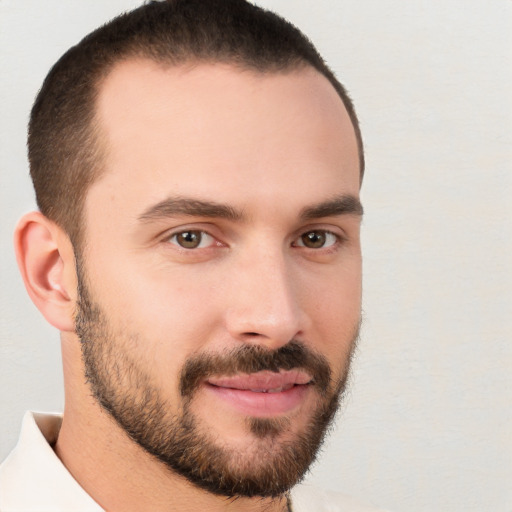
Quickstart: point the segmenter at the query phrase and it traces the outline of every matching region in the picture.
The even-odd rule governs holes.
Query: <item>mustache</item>
[[[324,356],[306,347],[301,341],[292,340],[285,345],[274,350],[270,350],[258,345],[242,345],[226,353],[216,354],[209,353],[199,354],[189,359],[183,367],[180,378],[180,393],[185,398],[191,398],[202,382],[210,377],[221,375],[230,376],[242,373],[249,374],[264,371],[277,373],[281,370],[301,369],[309,373],[312,378],[311,385],[315,386],[322,395],[328,391],[331,381],[332,372],[329,364]]]

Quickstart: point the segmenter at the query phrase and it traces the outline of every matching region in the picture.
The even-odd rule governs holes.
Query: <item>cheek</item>
[[[114,266],[103,265],[101,275],[88,272],[91,299],[101,307],[107,318],[110,330],[119,351],[123,352],[143,371],[149,376],[154,384],[170,399],[176,396],[179,376],[184,363],[191,354],[202,350],[210,337],[217,323],[218,313],[212,287],[204,286],[200,278],[194,278],[188,274],[176,272],[151,270],[147,265],[144,272],[140,270],[141,266],[131,265],[124,262]]]
[[[312,281],[316,284],[310,287],[310,292],[307,299],[310,319],[312,320],[312,331],[314,347],[325,355],[337,371],[344,366],[352,348],[352,343],[357,335],[361,317],[361,265],[356,260],[352,265],[348,265],[334,273],[328,279]]]
[[[176,338],[183,344],[188,339],[198,339],[198,331],[208,331],[217,314],[215,307],[214,293],[215,287],[205,281],[205,274],[198,270],[194,272],[171,265],[166,266],[155,264],[149,259],[133,257],[131,261],[109,262],[96,267],[101,269],[101,274],[91,275],[96,293],[94,298],[98,300],[113,318],[132,327],[136,331],[150,335],[158,340]]]

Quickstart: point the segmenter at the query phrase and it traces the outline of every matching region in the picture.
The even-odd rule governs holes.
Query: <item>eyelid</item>
[[[230,245],[225,242],[222,232],[217,234],[218,230],[215,225],[211,225],[208,223],[200,223],[189,225],[181,225],[167,230],[160,235],[161,242],[171,245],[179,250],[188,252],[200,250],[206,250],[212,247],[227,247]],[[333,250],[337,248],[349,239],[344,230],[340,226],[310,225],[297,230],[291,241],[291,246],[302,248],[312,251]],[[188,232],[197,232],[212,239],[207,246],[199,246],[195,248],[186,248],[175,242],[170,241],[180,234]],[[312,232],[322,232],[335,238],[334,242],[329,245],[316,248],[311,248],[300,242],[302,236]]]
[[[314,223],[302,227],[295,233],[297,233],[296,237],[299,237],[307,233],[317,231],[326,233],[330,233],[341,240],[348,238],[346,231],[341,225],[337,224],[329,223],[324,223],[320,222],[318,223]]]
[[[216,241],[214,237],[208,233],[202,230],[195,230],[190,229],[173,233],[168,239],[169,243],[175,244],[178,248],[183,249],[188,251],[193,250],[201,249],[205,249],[213,245]],[[201,238],[200,237],[199,245],[195,247],[185,247],[181,245],[177,241],[173,241],[173,239],[177,239],[179,235],[186,233],[199,233]],[[207,240],[210,239],[210,241]]]
[[[231,246],[230,241],[234,233],[230,233],[229,226],[223,226],[216,222],[210,222],[206,220],[199,219],[188,222],[184,219],[184,222],[179,224],[177,222],[174,226],[169,227],[158,236],[159,243],[166,245],[170,245],[172,249],[180,250],[187,253],[212,250],[218,248],[225,248]],[[195,249],[183,247],[175,242],[171,242],[171,238],[188,231],[198,232],[213,239],[207,246],[196,247]]]
[[[314,251],[331,250],[337,246],[345,240],[344,236],[331,230],[324,228],[311,228],[301,232],[294,240],[292,245]],[[329,245],[325,245],[317,248],[308,247],[302,240],[303,236],[313,232],[322,233],[335,239]]]

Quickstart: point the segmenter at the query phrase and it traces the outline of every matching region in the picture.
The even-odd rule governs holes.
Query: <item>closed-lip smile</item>
[[[209,377],[205,382],[205,388],[210,392],[244,414],[256,417],[271,417],[289,412],[301,404],[312,382],[312,376],[303,370],[296,369],[277,372],[263,371],[251,374],[239,374],[232,376]]]

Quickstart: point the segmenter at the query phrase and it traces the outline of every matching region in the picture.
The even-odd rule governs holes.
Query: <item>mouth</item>
[[[266,371],[250,374],[241,374],[232,376],[210,377],[204,383],[207,391],[230,407],[246,415],[254,417],[273,417],[288,413],[299,407],[304,401],[313,382],[312,376],[301,370],[290,370],[277,373]]]

